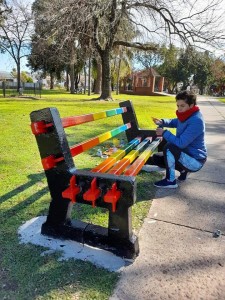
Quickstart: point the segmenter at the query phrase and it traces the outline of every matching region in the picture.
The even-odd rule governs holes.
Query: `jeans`
[[[175,170],[182,171],[184,170],[190,172],[195,172],[199,170],[203,167],[205,161],[203,160],[201,161],[197,160],[184,152],[179,148],[171,143],[167,143],[164,147],[163,152],[159,152],[155,154],[151,157],[147,163],[148,164],[153,164],[163,168],[166,168],[166,178],[171,181],[175,181]]]

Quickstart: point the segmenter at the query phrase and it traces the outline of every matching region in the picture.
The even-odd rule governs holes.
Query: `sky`
[[[0,53],[0,71],[6,71],[11,72],[13,68],[16,68],[16,65],[14,61],[10,56],[9,54],[4,54]],[[23,58],[21,62],[21,71],[25,71],[30,72],[32,71],[26,66],[27,62],[26,58]],[[18,1],[22,1],[30,5],[32,4],[34,0],[20,0]],[[204,3],[209,1],[209,2],[213,1],[213,2],[218,0],[197,0]],[[223,50],[221,54],[219,50],[218,52],[214,54],[217,56],[221,56],[220,55],[224,54],[224,52]],[[220,0],[223,8],[224,7],[225,7],[225,0]],[[221,10],[220,9],[218,13],[221,14]],[[222,9],[222,11],[225,11],[225,8]],[[194,0],[190,0],[192,1]]]
[[[12,58],[11,58],[9,54],[1,54],[0,52],[0,71],[4,71],[11,72],[13,68],[16,68],[16,64]],[[26,66],[27,62],[26,58],[23,58],[21,62],[21,71],[31,72],[31,70],[27,67]]]
[[[9,54],[4,54],[0,53],[0,71],[4,71],[11,72],[13,68],[16,68],[16,64],[12,58]],[[21,71],[25,71],[30,72],[32,71],[27,67],[26,68],[27,60],[28,59],[24,58],[21,61]],[[20,0],[17,2],[22,2],[24,5],[24,3],[30,6],[34,1],[35,0]],[[10,3],[10,0],[8,0],[8,3]]]

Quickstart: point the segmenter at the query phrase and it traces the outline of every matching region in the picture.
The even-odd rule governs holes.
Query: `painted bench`
[[[106,250],[110,251],[119,256],[131,259],[135,258],[139,252],[138,237],[133,233],[131,220],[132,206],[136,200],[136,177],[145,163],[152,154],[161,144],[161,138],[156,136],[155,130],[140,129],[137,120],[132,101],[119,102],[119,107],[101,112],[62,118],[56,108],[46,108],[30,113],[32,131],[36,138],[51,197],[51,201],[47,218],[41,229],[42,234],[58,238],[73,240]],[[126,136],[127,143],[99,164],[90,170],[76,169],[73,158],[121,134]],[[79,131],[79,125],[88,122],[94,123],[103,118],[112,117],[122,115],[122,125],[104,133],[69,147],[65,128],[75,126]],[[78,203],[107,208],[109,213],[108,228],[71,219],[72,205]]]

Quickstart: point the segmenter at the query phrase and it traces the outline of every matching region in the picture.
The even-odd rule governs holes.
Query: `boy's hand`
[[[158,136],[162,136],[164,131],[164,129],[159,127],[156,129],[156,135]]]
[[[163,121],[160,119],[152,117],[152,119],[155,124],[159,126],[163,124]]]

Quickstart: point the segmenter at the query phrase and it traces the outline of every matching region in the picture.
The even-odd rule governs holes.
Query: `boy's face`
[[[188,110],[194,106],[194,104],[191,104],[190,106],[183,100],[178,100],[176,101],[178,112],[184,112]]]

